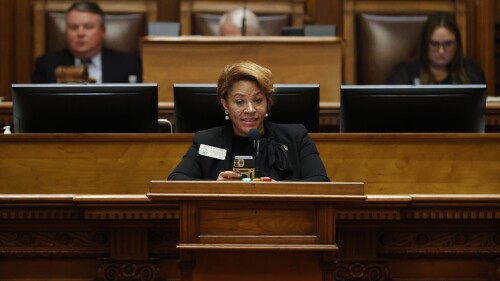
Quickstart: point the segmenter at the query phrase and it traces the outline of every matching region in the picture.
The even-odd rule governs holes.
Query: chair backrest
[[[280,36],[282,28],[290,24],[290,16],[285,14],[279,15],[256,15],[259,21],[260,29],[260,35],[265,36]],[[192,33],[194,35],[220,35],[219,28],[219,21],[223,14],[197,13],[194,16],[194,29]]]
[[[136,53],[140,54],[139,45],[139,36],[146,35],[147,23],[152,21],[156,21],[157,13],[157,5],[156,0],[102,0],[96,1],[101,7],[105,14],[106,36],[104,43],[107,47],[126,52]],[[34,4],[34,27],[35,31],[34,50],[34,56],[35,58],[47,52],[58,50],[66,46],[66,38],[65,33],[66,23],[65,19],[66,15],[66,11],[74,1],[60,0],[37,0]]]
[[[465,0],[435,0],[431,1],[411,0],[404,1],[384,0],[344,0],[344,37],[346,41],[344,73],[344,82],[350,84],[383,84],[397,63],[417,57],[421,31],[429,13],[443,11],[454,13],[462,36],[462,42],[465,51],[466,35],[466,10]]]
[[[243,7],[243,2],[239,0],[181,0],[180,7],[181,30],[182,35],[191,35],[195,34],[206,35],[218,35],[218,23],[221,15],[226,12],[238,8]],[[248,0],[246,7],[254,12],[258,16],[262,35],[280,35],[282,27],[287,25],[298,26],[303,26],[304,20],[304,12],[305,0]]]
[[[427,15],[409,15],[405,16],[387,15],[377,15],[361,13],[357,15],[356,24],[356,40],[357,44],[356,57],[357,71],[356,76],[357,80],[357,84],[383,84],[391,72],[393,67],[399,62],[417,58],[418,54],[420,34],[424,24],[427,19]]]

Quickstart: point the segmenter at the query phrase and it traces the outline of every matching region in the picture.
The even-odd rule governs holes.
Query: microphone
[[[242,21],[241,34],[242,36],[246,36],[246,8],[247,2],[248,1],[244,0],[243,7],[243,14]]]
[[[251,128],[247,135],[248,139],[253,141],[253,146],[255,150],[255,175],[256,179],[261,177],[260,172],[260,154],[259,150],[260,142],[260,135],[259,131],[255,128]]]

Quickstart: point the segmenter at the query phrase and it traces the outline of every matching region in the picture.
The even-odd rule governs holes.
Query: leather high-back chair
[[[417,57],[420,41],[421,31],[429,13],[443,11],[454,13],[462,36],[462,42],[465,51],[466,33],[466,25],[465,0],[436,0],[432,1],[408,0],[397,1],[391,0],[344,0],[344,37],[346,41],[344,73],[344,82],[350,84],[383,84],[397,63]]]
[[[181,0],[180,7],[180,13],[181,29],[182,35],[191,35],[195,34],[206,35],[218,35],[218,20],[223,13],[234,9],[243,7],[243,1],[239,0]],[[259,18],[261,26],[261,35],[280,35],[282,26],[290,25],[295,26],[303,26],[304,22],[304,14],[305,0],[247,0],[246,7],[255,13]]]
[[[157,20],[157,4],[156,0],[102,0],[96,1],[104,11],[106,31],[105,46],[120,51],[139,54],[139,37],[147,34],[147,23]],[[64,48],[66,44],[65,27],[66,29],[66,11],[74,1],[60,0],[37,0],[34,4],[34,23],[35,35],[34,58],[48,52]]]
[[[427,19],[427,15],[409,15],[405,16],[387,15],[377,15],[365,13],[359,13],[356,19],[356,37],[357,47],[356,54],[357,84],[383,84],[392,71],[392,67],[398,63],[410,59],[416,59],[418,55],[420,42],[420,35],[424,24]]]

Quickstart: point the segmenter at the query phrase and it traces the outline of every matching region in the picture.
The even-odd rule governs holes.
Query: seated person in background
[[[219,31],[221,36],[256,36],[260,35],[260,28],[259,21],[257,17],[252,11],[248,9],[239,8],[230,11],[224,14],[221,18],[219,22]],[[246,32],[247,33],[243,34],[243,18],[245,14],[245,20]]]
[[[463,51],[460,32],[452,14],[442,12],[438,12],[430,15],[422,30],[420,43],[419,58],[417,61],[405,62],[398,64],[391,75],[387,80],[387,84],[484,84],[486,83],[484,74],[480,66],[473,61],[463,57]]]
[[[38,58],[35,63],[35,70],[32,76],[32,83],[57,83],[55,71],[60,66],[78,66],[85,65],[88,71],[89,76],[93,78],[98,83],[117,83],[142,82],[142,64],[139,56],[108,49],[102,46],[106,32],[104,21],[104,15],[101,9],[96,3],[84,1],[80,1],[71,5],[67,12],[66,19],[66,32],[67,48],[62,50],[46,54]]]
[[[273,103],[273,95],[274,91],[271,70],[251,62],[241,62],[226,66],[219,78],[217,88],[217,96],[226,114],[227,125],[197,132],[194,136],[194,141],[181,161],[167,179],[172,180],[213,180],[224,181],[241,179],[242,175],[232,170],[234,156],[254,156],[255,152],[254,143],[250,138],[259,138],[260,168],[260,175],[278,181],[300,181],[323,182],[329,181],[325,168],[319,156],[318,150],[302,124],[276,124],[265,120]]]

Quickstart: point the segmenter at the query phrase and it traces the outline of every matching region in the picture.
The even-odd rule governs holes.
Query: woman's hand
[[[241,174],[233,171],[224,171],[220,173],[219,174],[217,181],[229,181],[240,180],[241,178]]]

